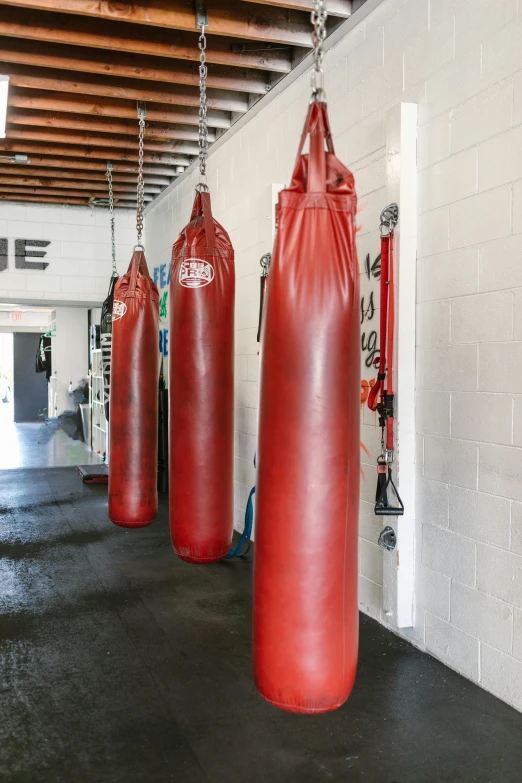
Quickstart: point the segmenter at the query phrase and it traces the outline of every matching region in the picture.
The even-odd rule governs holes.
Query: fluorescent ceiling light
[[[6,134],[7,105],[8,101],[8,94],[9,76],[5,75],[0,75],[0,138],[5,138]]]

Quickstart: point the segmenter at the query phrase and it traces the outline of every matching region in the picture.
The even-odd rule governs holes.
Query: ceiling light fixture
[[[5,138],[6,134],[7,107],[8,101],[8,96],[9,76],[5,75],[0,75],[0,139]]]

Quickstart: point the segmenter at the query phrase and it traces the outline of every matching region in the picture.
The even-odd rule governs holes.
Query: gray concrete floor
[[[183,563],[174,556],[169,538],[166,496],[162,496],[159,520],[150,528],[130,532],[111,525],[107,519],[107,487],[83,485],[74,469],[0,471],[0,782],[5,783],[294,783],[518,783],[522,778],[522,715],[362,616],[360,660],[355,690],[346,705],[336,712],[316,717],[285,714],[268,705],[256,694],[251,673],[251,558],[202,567]]]
[[[13,403],[0,403],[0,469],[33,468],[72,466],[80,464],[100,464],[100,458],[89,449],[83,441],[75,441],[68,437],[65,432],[56,428],[56,424],[51,420],[38,423],[29,423],[15,424],[13,418]]]

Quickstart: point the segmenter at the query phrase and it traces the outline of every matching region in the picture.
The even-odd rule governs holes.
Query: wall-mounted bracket
[[[196,28],[200,29],[208,26],[208,14],[205,0],[195,0],[194,4],[196,20]]]
[[[138,101],[137,104],[137,116],[139,120],[144,119],[145,119],[147,114],[146,109],[146,103],[142,101]]]

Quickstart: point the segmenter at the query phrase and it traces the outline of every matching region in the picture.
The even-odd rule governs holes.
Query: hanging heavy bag
[[[170,294],[169,371],[169,403],[170,521],[172,542],[176,553],[184,560],[194,563],[209,563],[225,557],[229,551],[233,526],[233,426],[234,398],[234,304],[235,286],[234,253],[228,234],[212,217],[210,195],[205,191],[197,193],[190,221],[181,233],[173,248]]]
[[[117,273],[113,273],[110,281],[109,290],[106,298],[102,305],[100,328],[100,340],[102,356],[102,368],[104,387],[104,399],[105,415],[107,422],[109,418],[110,383],[111,363],[112,320],[112,314],[115,288],[118,277]]]
[[[254,672],[256,685],[263,698],[285,710],[303,713],[325,712],[339,707],[350,695],[356,671],[358,643],[357,558],[359,475],[359,416],[360,374],[359,274],[355,245],[356,198],[353,175],[335,158],[326,105],[313,100],[307,117],[290,188],[280,192],[278,232],[271,267],[262,326],[253,622]],[[308,134],[310,138],[310,155],[301,155]]]
[[[158,382],[160,363],[158,338],[159,328],[159,293],[149,274],[143,250],[135,249],[127,273],[118,280],[115,287],[112,324],[111,413],[109,424],[111,451],[109,478],[109,516],[112,522],[123,527],[141,527],[151,524],[156,518],[158,504],[157,485],[158,437]]]

